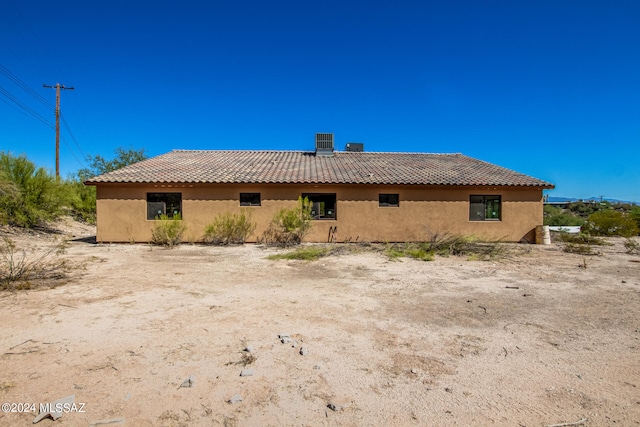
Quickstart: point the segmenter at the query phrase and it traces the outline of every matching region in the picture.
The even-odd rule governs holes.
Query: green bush
[[[67,202],[70,213],[75,219],[91,224],[95,224],[96,220],[96,187],[84,185],[81,181],[72,178],[65,181],[63,185],[67,193]]]
[[[568,212],[558,207],[547,205],[544,208],[544,220],[543,224],[553,226],[582,226],[585,220],[570,211]]]
[[[292,209],[282,209],[275,214],[269,225],[263,234],[261,239],[265,244],[284,247],[299,244],[308,232],[311,226],[312,217],[311,213],[312,207],[312,203],[306,198],[299,197],[297,207]]]
[[[570,253],[574,253],[584,255],[600,255],[600,252],[594,250],[591,245],[587,244],[566,243],[563,248],[564,252]]]
[[[629,214],[634,221],[635,221],[638,228],[639,230],[640,228],[640,206],[635,206],[630,210]]]
[[[216,217],[212,223],[205,227],[204,242],[216,245],[243,244],[257,225],[251,221],[251,213],[243,210],[238,214],[225,213]]]
[[[613,210],[601,210],[590,215],[585,223],[583,227],[583,231],[590,234],[608,236],[617,236],[630,237],[638,234],[638,227],[636,222],[629,214]]]
[[[560,232],[559,237],[560,241],[566,243],[582,245],[593,245],[604,246],[611,244],[607,242],[604,239],[592,236],[588,234],[583,233],[573,234],[564,232]]]
[[[179,213],[171,218],[166,215],[161,215],[157,217],[157,221],[152,231],[152,243],[170,248],[175,246],[181,243],[183,235],[186,229],[186,226],[183,222]]]
[[[42,168],[38,168],[23,155],[16,157],[8,153],[0,152],[0,222],[27,228],[42,225],[46,222],[58,218],[63,212],[63,207],[67,201],[66,193],[61,182]]]
[[[324,247],[312,246],[303,247],[290,252],[279,254],[271,255],[267,257],[270,260],[286,259],[289,260],[300,260],[311,261],[316,260],[326,255],[330,252],[329,248]]]

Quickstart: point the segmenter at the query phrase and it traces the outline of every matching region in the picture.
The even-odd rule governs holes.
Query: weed
[[[216,217],[212,223],[205,228],[204,242],[216,245],[243,244],[251,232],[255,229],[256,225],[251,219],[251,213],[243,210],[238,214],[225,213]]]
[[[282,209],[276,213],[262,236],[261,241],[268,245],[284,247],[295,245],[300,243],[311,227],[311,222],[312,218],[311,213],[312,205],[308,198],[304,198],[299,197],[297,207],[292,209]]]
[[[5,237],[0,245],[0,290],[31,289],[33,280],[56,279],[64,278],[69,269],[65,260],[61,260],[58,256],[64,253],[65,247],[65,243],[53,246],[41,253],[37,254],[32,251],[29,255],[25,249],[18,249],[14,241]]]
[[[640,254],[640,243],[632,238],[627,238],[626,240],[625,238],[624,246],[628,254]]]
[[[166,215],[162,215],[157,218],[157,221],[152,231],[152,243],[170,248],[181,243],[183,235],[186,229],[186,225],[182,221],[179,214],[170,218]]]
[[[599,246],[612,245],[601,238],[595,237],[588,234],[581,233],[577,234],[565,233],[563,232],[559,234],[560,240],[565,243],[577,244],[590,245],[595,245]]]
[[[330,252],[329,248],[317,246],[305,246],[307,247],[300,248],[293,251],[280,254],[276,254],[268,256],[267,259],[272,260],[284,259],[291,260],[302,260],[311,261],[316,260],[320,258],[329,254]]]
[[[573,253],[585,255],[599,255],[600,253],[594,250],[592,246],[588,244],[566,243],[563,250],[568,253]]]
[[[432,234],[429,241],[423,242],[395,244],[391,245],[387,244],[385,249],[385,253],[390,260],[395,260],[401,257],[409,257],[426,261],[432,261],[435,255],[444,256],[467,256],[471,259],[493,259],[503,257],[507,255],[507,247],[499,242],[486,242],[478,240],[472,237]]]

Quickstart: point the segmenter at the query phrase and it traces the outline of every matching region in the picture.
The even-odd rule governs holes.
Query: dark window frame
[[[469,221],[502,221],[502,199],[501,195],[470,195],[469,202]]]
[[[337,220],[337,198],[336,193],[302,193],[302,199],[307,198],[312,204],[312,216],[314,220]]]
[[[146,201],[147,211],[147,220],[158,220],[160,215],[164,214],[171,218],[178,215],[182,218],[182,192],[155,192],[153,193],[147,193]]]
[[[379,207],[399,207],[399,201],[400,201],[398,193],[380,193],[379,196]]]
[[[249,207],[261,206],[261,193],[257,192],[259,193],[240,193],[239,199],[240,205],[244,207],[244,206]],[[257,199],[257,204],[256,201],[256,197]]]

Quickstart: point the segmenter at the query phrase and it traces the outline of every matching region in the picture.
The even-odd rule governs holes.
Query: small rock
[[[235,394],[237,395],[232,396],[227,402],[232,404],[237,403],[242,401],[243,399],[239,394]]]
[[[418,373],[417,369],[413,368],[412,367],[411,372],[412,374],[416,374]]]
[[[245,352],[252,353],[254,349],[253,346],[246,346],[244,349]]]
[[[249,376],[253,376],[255,372],[256,371],[252,368],[246,368],[248,369],[243,369],[240,374],[241,377]]]
[[[278,337],[283,344],[292,344],[292,347],[295,347],[297,344],[295,340],[288,334],[279,334]]]
[[[301,347],[299,353],[300,355],[305,356],[309,353],[309,350],[305,347]]]
[[[342,407],[341,405],[336,405],[332,403],[329,403],[327,406],[327,408],[331,409],[333,411],[339,411],[343,408]]]
[[[191,376],[185,380],[180,386],[180,388],[189,388],[194,386],[195,382],[195,376]]]
[[[119,418],[108,419],[104,420],[94,421],[89,424],[89,427],[113,426],[120,425],[125,425],[125,418],[123,417],[117,417]]]
[[[62,416],[64,412],[58,412],[54,409],[60,408],[61,410],[65,404],[70,405],[75,402],[75,395],[71,395],[57,400],[50,405],[51,412],[40,412],[34,419],[32,423],[34,424],[38,422],[47,417],[51,417],[54,420],[56,420]]]

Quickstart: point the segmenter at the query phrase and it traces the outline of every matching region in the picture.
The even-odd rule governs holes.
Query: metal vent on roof
[[[364,144],[362,143],[355,143],[351,142],[346,144],[345,151],[350,152],[363,152],[364,150]]]
[[[334,135],[331,133],[316,133],[316,155],[325,156],[332,156],[334,148]]]

